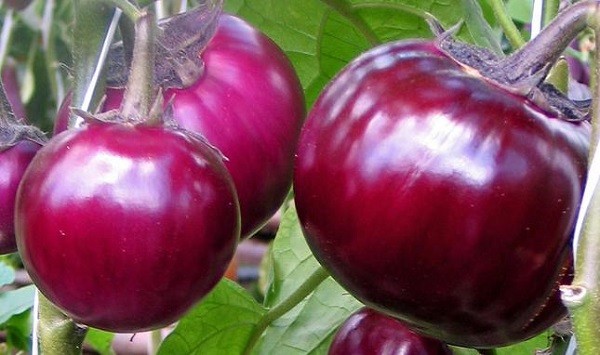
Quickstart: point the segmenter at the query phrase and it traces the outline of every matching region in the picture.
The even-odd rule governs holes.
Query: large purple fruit
[[[15,218],[18,248],[26,268],[37,286],[44,295],[77,322],[115,332],[135,332],[163,327],[175,321],[195,303],[211,290],[223,275],[236,247],[240,231],[239,209],[233,183],[218,154],[204,142],[182,130],[173,130],[161,126],[133,125],[93,122],[80,129],[70,130],[54,137],[36,156],[25,174],[18,191]]]
[[[201,134],[227,157],[226,165],[233,178],[239,197],[242,220],[242,237],[251,236],[276,212],[288,193],[292,178],[293,158],[301,125],[305,117],[305,106],[302,88],[294,70],[286,56],[274,42],[242,20],[231,15],[221,15],[216,33],[200,55],[205,65],[203,74],[195,84],[185,89],[169,89],[164,92],[165,104],[171,102],[174,110],[174,119],[183,127]],[[104,110],[117,108],[120,104],[123,93],[120,89],[108,89]],[[54,132],[65,130],[68,116],[68,101],[59,113]]]
[[[317,101],[301,134],[294,178],[295,199],[300,220],[308,242],[316,257],[340,284],[368,306],[401,319],[419,332],[452,344],[473,347],[495,347],[523,340],[551,325],[565,312],[557,298],[556,287],[569,257],[569,243],[586,173],[590,127],[587,122],[567,122],[544,111],[525,98],[509,92],[463,69],[430,42],[409,41],[383,45],[361,56],[342,71],[324,91]]]

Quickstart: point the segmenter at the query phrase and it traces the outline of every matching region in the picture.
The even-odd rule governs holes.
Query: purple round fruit
[[[226,165],[233,178],[239,197],[242,220],[242,237],[248,237],[255,233],[277,210],[288,194],[291,184],[294,154],[300,129],[305,117],[305,106],[302,88],[294,70],[284,53],[274,42],[242,20],[231,15],[221,15],[215,35],[201,54],[205,67],[202,75],[194,85],[184,89],[168,89],[164,91],[165,104],[171,103],[173,107],[173,116],[180,126],[201,134],[227,157]],[[118,108],[124,92],[119,89],[108,89],[104,110]],[[69,105],[67,101],[59,113],[55,127],[55,132],[66,130]]]
[[[451,355],[453,351],[445,344],[438,340],[422,336],[412,331],[404,324],[396,319],[368,308],[363,308],[350,316],[341,326],[335,336],[329,349],[328,355],[363,355],[384,354],[407,355]]]
[[[239,208],[233,184],[217,152],[201,140],[185,131],[153,126],[93,122],[80,129],[70,130],[56,136],[37,154],[24,176],[17,195],[15,222],[18,248],[26,268],[40,291],[51,301],[77,322],[113,332],[136,332],[163,327],[175,321],[213,288],[223,275],[236,247],[240,231]]]
[[[569,257],[569,244],[586,174],[590,127],[589,122],[567,122],[544,111],[526,98],[507,91],[465,70],[430,42],[409,41],[388,44],[369,51],[350,64],[326,87],[311,112],[301,134],[294,175],[295,202],[306,238],[316,257],[340,284],[368,306],[398,318],[419,332],[452,344],[471,347],[496,347],[524,340],[549,326],[566,312],[560,303],[556,301],[556,284]]]
[[[17,189],[25,171],[31,161],[37,152],[41,147],[41,145],[29,140],[21,140],[17,144],[0,151],[0,254],[12,253],[17,251],[14,229],[14,211]]]

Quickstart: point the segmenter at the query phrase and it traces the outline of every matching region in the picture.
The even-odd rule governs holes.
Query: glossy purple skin
[[[350,316],[341,326],[337,332],[329,349],[328,355],[366,355],[383,354],[406,355],[452,355],[450,348],[441,341],[424,337],[411,331],[408,327],[398,320],[368,308],[363,308]]]
[[[116,124],[92,123],[81,129],[67,131],[53,138],[34,158],[19,188],[15,216],[18,249],[28,272],[43,294],[77,322],[114,332],[135,332],[163,327],[175,321],[195,303],[210,291],[223,275],[236,247],[240,231],[239,210],[232,181],[220,159],[213,149],[187,133],[174,131],[161,127],[135,127]]]
[[[517,342],[534,335],[557,320],[565,312],[553,291],[563,265],[567,262],[569,240],[582,192],[590,130],[589,123],[570,123],[549,117],[531,103],[467,73],[428,42],[398,42],[371,50],[346,67],[323,92],[310,114],[301,134],[294,175],[295,202],[306,238],[316,257],[340,284],[368,306],[398,317],[420,332],[452,344],[473,347],[495,347]]]
[[[240,19],[230,15],[222,15],[216,33],[201,56],[205,64],[204,73],[194,85],[185,89],[170,89],[165,91],[165,104],[172,101],[175,120],[183,127],[202,134],[228,158],[225,164],[232,176],[239,196],[242,219],[242,237],[248,237],[255,233],[277,210],[287,195],[292,181],[293,158],[301,126],[305,117],[305,107],[302,89],[296,74],[285,54],[267,37]],[[104,109],[108,110],[120,106],[122,90],[110,89],[107,93],[107,99]],[[66,113],[60,113],[57,131],[66,129]]]
[[[4,150],[0,149],[0,255],[16,252],[17,248],[14,230],[14,209],[17,190],[19,184],[27,167],[37,152],[41,147],[41,145],[28,140],[22,140],[15,145]]]

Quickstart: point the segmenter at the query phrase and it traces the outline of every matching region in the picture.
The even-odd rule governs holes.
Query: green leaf
[[[550,344],[549,338],[550,340],[551,333],[547,331],[542,333],[535,337],[523,342],[506,347],[500,348],[497,349],[497,355],[525,355],[536,354],[536,351],[548,348]]]
[[[315,272],[321,266],[314,257],[304,238],[299,222],[295,207],[291,205],[284,214],[280,223],[277,235],[270,250],[271,268],[269,274],[270,284],[267,289],[264,305],[269,308],[278,304],[302,285],[309,275]]]
[[[267,329],[255,348],[255,354],[271,354],[275,353],[290,354],[326,354],[333,335],[339,325],[352,313],[363,306],[330,277],[316,287],[314,292],[287,313],[272,323]],[[271,275],[271,283],[265,299],[265,306],[272,307],[278,305],[303,284],[308,277],[314,273],[321,267],[312,254],[303,236],[296,212],[294,207],[290,207],[283,216],[279,230],[271,249],[272,266]]]
[[[0,261],[0,286],[11,284],[14,281],[15,275],[14,269],[5,263]]]
[[[349,62],[363,52],[379,44],[394,40],[412,38],[430,38],[432,34],[423,18],[425,12],[432,13],[447,29],[462,20],[466,22],[458,37],[471,42],[487,45],[497,50],[500,48],[493,32],[483,17],[479,2],[472,0],[407,0],[403,1],[341,0],[231,0],[226,2],[226,10],[237,14],[259,28],[275,41],[286,53],[294,65],[305,90],[308,106],[310,107],[327,82]]]
[[[237,284],[224,278],[205,299],[181,319],[174,331],[168,335],[161,345],[158,352],[159,355],[180,354],[200,354],[204,355],[233,354],[241,353],[245,347],[255,325],[267,311],[253,299],[247,291]]]
[[[3,326],[6,333],[6,338],[7,342],[11,347],[29,352],[31,345],[32,320],[31,313],[31,308],[26,311],[12,316]]]
[[[89,329],[86,335],[85,342],[95,350],[102,355],[110,355],[114,354],[111,345],[115,334],[101,330],[93,328],[89,328]]]
[[[496,355],[529,355],[536,354],[538,350],[546,349],[551,345],[549,340],[551,333],[549,331],[541,333],[537,336],[526,341],[509,346],[496,349]],[[451,346],[454,355],[478,355],[479,353],[477,350],[466,348]]]
[[[334,334],[340,324],[363,305],[337,284],[332,278],[328,278],[307,298],[289,312],[272,323],[267,329],[255,348],[255,354],[326,354]]]
[[[32,284],[18,289],[0,293],[0,324],[6,323],[13,315],[22,313],[32,307],[35,293],[35,288]]]
[[[452,351],[453,355],[478,355],[480,354],[479,351],[478,351],[474,349],[466,348],[451,346],[450,347]]]
[[[527,23],[531,22],[531,18],[533,10],[533,0],[508,0],[506,4],[506,8],[509,15],[513,20],[523,23]]]
[[[492,49],[497,53],[502,53],[502,50],[500,46],[500,32],[496,33],[494,31],[486,20],[481,7],[477,0],[462,0],[461,4],[465,15],[464,20],[466,25],[466,29],[475,44],[483,47]]]

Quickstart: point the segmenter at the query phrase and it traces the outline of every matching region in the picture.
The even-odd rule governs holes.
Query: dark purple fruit
[[[15,240],[14,225],[14,209],[17,189],[24,173],[30,162],[42,145],[29,140],[21,140],[17,144],[0,150],[0,255],[18,251]]]
[[[175,321],[214,287],[223,275],[232,257],[238,240],[240,227],[238,204],[233,184],[218,154],[204,142],[187,132],[161,126],[116,124],[118,123],[90,122],[84,128],[71,130],[54,137],[35,157],[25,175],[19,188],[15,216],[17,244],[26,269],[42,293],[75,321],[101,329],[117,332],[136,332],[163,327]]]
[[[316,257],[340,284],[368,306],[398,318],[419,332],[452,344],[471,347],[495,347],[521,341],[548,327],[566,312],[556,297],[556,286],[570,255],[569,242],[586,175],[590,125],[586,122],[567,122],[543,110],[527,99],[489,82],[458,65],[431,42],[408,41],[392,43],[373,49],[350,64],[331,82],[318,99],[301,134],[294,175],[295,202],[306,238]]]
[[[329,349],[328,355],[368,355],[383,354],[406,355],[451,355],[452,352],[447,345],[438,340],[425,337],[413,332],[399,320],[367,308],[363,308],[350,316],[341,326],[337,332]]]

